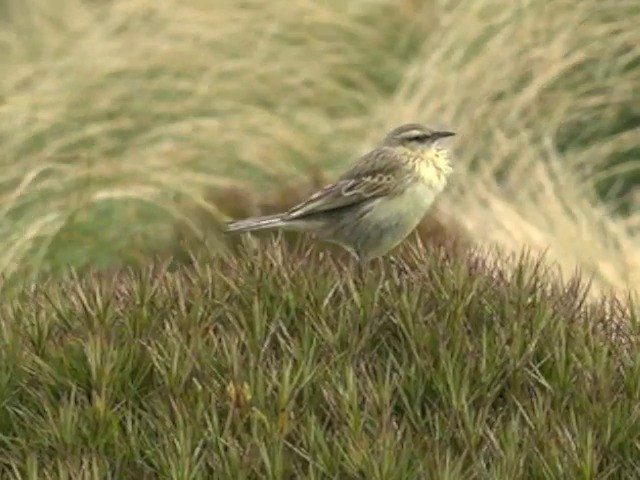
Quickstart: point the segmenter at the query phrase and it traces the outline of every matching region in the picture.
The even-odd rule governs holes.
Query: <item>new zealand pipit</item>
[[[227,232],[244,232],[257,230],[279,228],[288,230],[309,232],[324,240],[339,244],[355,256],[362,263],[385,254],[400,243],[415,229],[436,197],[444,188],[452,169],[447,151],[438,146],[438,140],[455,134],[447,131],[434,131],[421,124],[405,124],[389,132],[380,146],[358,159],[352,168],[336,181],[326,186],[286,212],[236,221],[227,224]]]

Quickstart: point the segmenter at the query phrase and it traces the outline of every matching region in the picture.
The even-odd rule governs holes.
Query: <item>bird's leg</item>
[[[357,272],[356,273],[356,277],[357,281],[360,286],[364,285],[365,271],[365,261],[360,254],[359,255],[357,251],[353,250],[351,252],[357,264],[356,268]]]
[[[365,277],[365,262],[360,258],[358,258],[358,277],[360,285],[362,286],[364,285]]]
[[[389,260],[392,266],[397,269],[400,269],[401,265],[400,263],[395,256],[391,255],[389,258]]]
[[[409,273],[409,269],[408,269],[406,264],[396,258],[396,256],[390,256],[389,258],[391,265],[395,268],[398,275],[399,276],[404,274],[405,275]]]

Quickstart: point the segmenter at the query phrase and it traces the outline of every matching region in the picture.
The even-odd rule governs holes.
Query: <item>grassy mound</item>
[[[631,306],[617,300],[587,301],[587,286],[577,277],[564,282],[540,261],[526,256],[498,261],[485,252],[456,255],[450,250],[409,242],[398,254],[398,263],[374,262],[364,279],[354,277],[351,260],[300,243],[286,248],[277,240],[224,257],[201,254],[190,265],[163,263],[143,269],[76,275],[45,282],[0,305],[0,475],[4,478],[50,478],[91,476],[98,478],[388,478],[631,478],[638,473],[640,422],[640,359],[635,348],[638,331]]]

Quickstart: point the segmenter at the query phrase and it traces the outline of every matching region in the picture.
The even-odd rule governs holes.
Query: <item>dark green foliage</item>
[[[72,275],[61,281],[47,281],[2,304],[0,330],[0,476],[33,478],[94,476],[98,478],[339,478],[343,479],[482,478],[632,478],[640,474],[640,413],[640,358],[634,349],[637,333],[631,307],[612,298],[596,303],[586,298],[587,287],[577,278],[562,284],[539,262],[525,256],[498,264],[486,253],[454,254],[443,248],[407,245],[396,261],[375,262],[361,279],[351,262],[302,244],[286,249],[277,241],[266,241],[259,249],[222,258],[201,255],[186,264],[159,263],[144,270]]]

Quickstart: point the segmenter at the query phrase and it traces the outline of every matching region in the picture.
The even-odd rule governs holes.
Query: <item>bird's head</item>
[[[394,129],[387,134],[383,143],[386,146],[394,147],[401,146],[413,150],[420,150],[434,148],[439,140],[443,138],[455,135],[455,132],[433,130],[421,124],[405,124]]]

